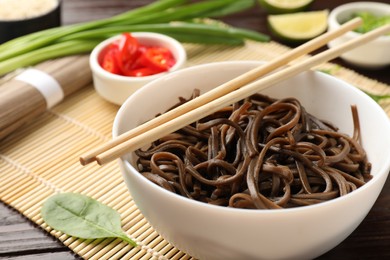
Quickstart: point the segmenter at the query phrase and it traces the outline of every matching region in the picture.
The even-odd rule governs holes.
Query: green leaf
[[[125,232],[121,228],[121,221],[119,213],[111,208],[87,196],[75,193],[60,193],[50,197],[45,201],[41,210],[41,214],[45,222],[50,226],[55,229],[71,236],[86,239],[109,238],[117,237],[127,242],[133,246],[137,246],[137,244],[127,236]]]

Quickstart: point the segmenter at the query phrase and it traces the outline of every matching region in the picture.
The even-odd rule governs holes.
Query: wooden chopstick
[[[182,115],[134,137],[96,156],[96,161],[101,165],[109,162],[123,155],[128,152],[138,149],[156,140],[185,126],[217,111],[231,104],[239,101],[264,89],[318,65],[328,61],[337,57],[341,54],[355,48],[380,36],[390,32],[390,23],[367,33],[361,36],[311,57],[299,63],[292,65],[244,86],[237,90],[229,93],[206,104],[188,112]]]
[[[356,18],[342,25],[338,30],[334,30],[323,34],[275,59],[244,74],[213,89],[193,100],[182,105],[159,116],[123,134],[102,146],[90,151],[90,152],[80,157],[80,161],[83,166],[96,160],[98,155],[138,135],[150,130],[181,115],[206,104],[241,87],[266,74],[282,66],[299,57],[309,53],[323,46],[331,40],[359,26],[362,22],[361,18]],[[102,162],[100,159],[98,163]]]

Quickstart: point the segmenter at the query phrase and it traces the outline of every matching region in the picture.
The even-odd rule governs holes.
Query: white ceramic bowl
[[[169,73],[177,70],[183,67],[186,61],[186,52],[182,44],[173,38],[159,33],[141,32],[132,32],[132,36],[136,38],[139,42],[141,44],[149,46],[159,46],[168,48],[172,53],[176,60],[175,65],[171,67],[169,71],[149,76],[139,77],[132,77],[117,75],[109,72],[103,69],[98,62],[98,58],[101,51],[114,41],[120,37],[120,35],[112,37],[102,42],[95,47],[91,53],[90,58],[90,65],[93,77],[93,83],[97,93],[105,99],[115,104],[121,105],[127,98],[137,90],[146,84]]]
[[[323,73],[309,71],[261,92],[275,98],[292,97],[298,98],[309,112],[322,119],[329,120],[339,127],[341,131],[352,135],[353,130],[350,105],[354,104],[358,105],[363,144],[373,165],[372,169],[373,179],[357,190],[345,196],[318,205],[278,210],[259,210],[237,209],[215,206],[191,200],[163,189],[141,176],[134,166],[135,154],[128,154],[119,160],[124,179],[135,202],[144,216],[156,230],[160,234],[168,241],[178,248],[199,259],[305,259],[314,258],[333,248],[346,238],[361,222],[369,211],[380,193],[390,169],[390,125],[388,117],[380,107],[364,93],[345,82]],[[184,69],[152,82],[131,96],[120,108],[113,124],[113,135],[116,136],[152,118],[159,112],[163,112],[177,102],[179,96],[189,97],[195,87],[201,89],[202,93],[257,66],[262,63],[249,61],[233,62],[207,64]]]
[[[369,68],[381,68],[390,65],[390,35],[384,35],[362,46],[341,55],[342,59],[349,63],[360,67]],[[334,30],[340,27],[340,24],[351,18],[351,15],[358,11],[370,12],[376,15],[390,15],[390,4],[375,2],[353,2],[339,6],[330,12],[328,19],[328,30]],[[335,40],[331,41],[328,45],[330,48],[360,36],[362,34],[351,31],[340,37]]]

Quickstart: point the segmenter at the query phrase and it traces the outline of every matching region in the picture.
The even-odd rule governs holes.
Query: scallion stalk
[[[0,75],[5,74],[14,70],[21,67],[27,66],[31,64],[36,64],[43,61],[50,59],[83,53],[91,50],[100,41],[89,41],[85,40],[81,41],[75,40],[68,41],[54,44],[41,48],[37,49],[27,53],[13,57],[2,62],[0,62]]]
[[[243,40],[244,38],[256,41],[262,41],[264,42],[269,41],[269,36],[263,34],[240,28],[236,28],[216,25],[182,22],[173,22],[168,25],[166,24],[143,24],[139,25],[117,26],[113,26],[84,31],[63,37],[63,40],[87,39],[95,37],[99,37],[103,38],[123,32],[140,32],[145,31],[161,33],[173,33],[178,35],[181,33],[192,34],[196,37],[201,37],[205,36],[218,37],[216,36],[235,38]],[[219,43],[223,45],[223,42]],[[201,40],[196,42],[201,42]]]
[[[194,2],[187,0],[158,0],[148,5],[134,9],[112,17],[95,21],[53,28],[26,35],[9,41],[0,45],[0,76],[18,68],[35,64],[45,60],[64,56],[89,52],[101,41],[113,35],[125,32],[148,31],[166,34],[184,42],[188,42],[204,44],[217,44],[234,45],[243,44],[245,39],[260,41],[270,41],[268,36],[249,30],[227,26],[217,22],[208,23],[203,22],[202,18],[215,18],[235,13],[247,9],[255,4],[255,0],[206,0]]]
[[[195,35],[191,33],[174,33],[170,32],[165,34],[176,39],[181,42],[186,43],[191,43],[206,44],[215,45],[215,44],[231,46],[238,46],[243,44],[244,40],[240,38],[225,37],[221,36],[210,37],[206,35],[202,36],[203,35]]]

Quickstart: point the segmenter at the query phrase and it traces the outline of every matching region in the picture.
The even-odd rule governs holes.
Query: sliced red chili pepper
[[[161,47],[149,47],[142,56],[142,63],[144,66],[152,68],[159,71],[166,71],[175,64],[175,60],[172,54],[167,48]]]
[[[151,68],[145,67],[141,67],[143,68],[139,68],[128,71],[124,74],[127,76],[138,77],[148,76],[156,74],[162,72]]]
[[[122,65],[122,71],[124,75],[128,75],[131,74],[131,70],[132,70],[144,67],[141,63],[141,57],[146,50],[146,47],[141,45],[139,45],[139,47],[137,51],[134,55],[134,57],[131,61],[125,62]]]
[[[170,69],[176,62],[171,52],[167,48],[161,47],[149,47],[141,44],[129,33],[124,33],[121,38],[109,45],[101,54],[101,66],[108,71],[120,75],[139,77],[153,75]]]
[[[126,63],[131,62],[135,60],[135,57],[139,48],[139,44],[137,40],[129,33],[123,33],[118,44],[119,49],[120,51],[118,54],[120,55],[120,59],[122,63]]]
[[[132,37],[130,33],[123,33],[120,38],[114,42],[110,45],[110,48],[117,49],[116,56],[117,63],[121,71],[122,72],[127,69],[128,66],[129,68],[129,64],[133,63],[136,58],[135,57],[136,54],[138,50],[139,44],[137,40],[133,37]]]
[[[102,68],[109,72],[116,74],[121,74],[121,70],[119,64],[118,66],[117,58],[117,54],[118,50],[114,48],[109,48],[106,52],[102,58],[101,64]]]

